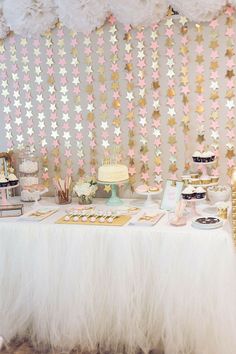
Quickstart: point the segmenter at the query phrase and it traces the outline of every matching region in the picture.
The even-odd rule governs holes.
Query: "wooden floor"
[[[32,345],[29,343],[24,341],[24,342],[15,341],[6,347],[6,345],[0,352],[0,354],[34,354],[32,353],[39,354],[83,354],[78,350],[76,349],[71,351],[71,352],[66,351],[54,350],[40,350],[34,349]]]
[[[0,350],[0,354],[51,354],[91,354],[87,352],[82,352],[77,349],[75,349],[69,352],[68,351],[56,350],[41,350],[33,348],[33,347],[29,342],[25,341],[16,341],[16,340],[8,346],[3,348],[4,349]],[[164,352],[156,350],[151,352],[149,353],[151,354],[164,354]]]

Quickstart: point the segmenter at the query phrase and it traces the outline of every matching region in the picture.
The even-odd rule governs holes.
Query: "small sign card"
[[[132,226],[154,226],[165,214],[165,212],[161,211],[157,211],[159,212],[144,212],[135,219],[130,222],[129,225]]]
[[[18,221],[27,222],[39,222],[52,215],[57,212],[59,208],[53,206],[51,207],[47,206],[43,206],[34,209],[20,217],[18,220]]]
[[[177,203],[180,200],[181,194],[183,187],[183,181],[167,180],[165,187],[161,204],[161,209],[164,210],[171,211],[175,211]]]

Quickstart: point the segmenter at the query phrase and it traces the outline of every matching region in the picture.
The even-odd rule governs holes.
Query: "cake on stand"
[[[98,184],[105,185],[110,185],[111,187],[111,196],[108,200],[106,204],[110,206],[118,206],[123,204],[123,201],[118,197],[117,193],[118,187],[119,185],[128,183],[129,179],[128,169],[127,166],[120,164],[116,163],[112,163],[111,164],[109,160],[106,160],[103,165],[99,167],[98,172],[98,181],[97,179]]]

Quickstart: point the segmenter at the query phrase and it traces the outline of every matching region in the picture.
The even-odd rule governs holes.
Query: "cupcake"
[[[191,180],[191,176],[189,175],[182,175],[182,181],[183,181],[185,185],[189,184]]]
[[[198,178],[191,178],[191,184],[194,185],[200,184],[200,179]]]
[[[210,157],[208,152],[203,152],[201,155],[201,162],[204,163],[210,162]]]
[[[219,181],[219,176],[211,176],[211,182],[214,183],[218,183]]]
[[[213,152],[209,151],[207,153],[209,156],[209,162],[213,162],[215,159],[215,154]]]
[[[191,173],[190,175],[192,179],[197,178],[199,178],[199,173],[195,172],[197,173]]]
[[[195,198],[195,188],[191,187],[193,186],[189,186],[185,188],[182,193],[182,198],[186,200],[190,200],[194,198]]]
[[[201,187],[197,187],[195,191],[195,195],[196,199],[201,199],[205,198],[206,194],[206,191]]]
[[[195,151],[193,155],[192,156],[194,162],[201,162],[201,153],[199,151]]]
[[[212,180],[210,176],[206,175],[203,175],[201,178],[201,183],[202,185],[206,185],[210,184]]]
[[[3,173],[1,174],[0,175],[0,188],[3,187],[7,187],[9,185],[9,181],[8,180]]]
[[[17,185],[19,181],[15,174],[14,173],[10,173],[8,176],[9,183],[11,186],[15,186]]]

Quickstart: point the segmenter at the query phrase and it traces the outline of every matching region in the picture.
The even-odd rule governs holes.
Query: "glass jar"
[[[39,161],[33,150],[30,146],[26,146],[24,150],[19,154],[19,174],[20,182],[21,200],[25,202],[37,201],[40,200],[40,192],[35,189],[34,191],[34,186],[39,185]]]

